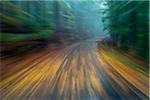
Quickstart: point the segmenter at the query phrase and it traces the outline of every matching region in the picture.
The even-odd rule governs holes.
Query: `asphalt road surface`
[[[12,57],[8,59],[2,60],[1,67],[0,93],[1,100],[148,100],[148,90],[149,86],[145,78],[141,77],[138,77],[129,70],[124,68],[118,67],[119,65],[114,66],[105,61],[100,53],[96,42],[88,41],[76,43],[69,46],[59,48],[52,50],[48,49],[41,51],[37,53],[27,54],[23,56]],[[110,56],[106,55],[106,58]],[[110,60],[110,62],[114,62]]]

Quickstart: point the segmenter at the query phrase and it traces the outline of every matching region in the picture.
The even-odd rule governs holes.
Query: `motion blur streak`
[[[8,69],[8,71],[2,70],[2,77],[0,87],[0,93],[3,100],[12,99],[10,100],[14,99],[23,100],[21,99],[37,100],[37,98],[42,100],[51,99],[61,99],[68,100],[73,99],[75,100],[80,99],[84,100],[93,99],[104,99],[108,100],[113,99],[115,100],[122,99],[126,100],[131,98],[135,100],[148,99],[148,75],[139,71],[140,70],[133,69],[126,66],[120,62],[113,59],[106,54],[104,50],[97,48],[97,43],[89,41],[83,41],[85,42],[76,43],[64,48],[58,48],[54,50],[49,50],[47,49],[35,54],[26,55],[25,57],[11,58],[2,62],[1,66]]]

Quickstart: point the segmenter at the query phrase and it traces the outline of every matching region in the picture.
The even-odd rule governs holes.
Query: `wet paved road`
[[[133,71],[123,68],[122,69],[116,65],[116,67],[105,61],[97,48],[97,43],[89,41],[85,41],[68,46],[64,48],[52,50],[44,50],[39,53],[30,54],[23,57],[12,58],[5,60],[1,63],[1,73],[2,79],[1,77],[0,92],[1,100],[64,100],[79,100],[77,99],[86,100],[104,100],[102,99],[109,100],[144,100],[148,99],[148,85],[147,78],[141,74],[141,77],[136,76]],[[108,56],[104,57],[109,60]],[[112,63],[114,62],[110,60]]]

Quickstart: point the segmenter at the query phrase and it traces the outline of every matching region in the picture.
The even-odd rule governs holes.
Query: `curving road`
[[[115,62],[112,58],[111,60],[108,55],[104,55],[97,47],[97,43],[90,41],[86,41],[82,42],[79,42],[63,48],[59,48],[52,50],[47,49],[40,52],[17,57],[13,58],[13,57],[6,60],[2,60],[1,67],[0,91],[1,100],[72,100],[99,100],[103,99],[108,100],[148,100],[148,89],[149,87],[148,82],[148,78],[140,72],[135,71],[127,68],[119,63]]]

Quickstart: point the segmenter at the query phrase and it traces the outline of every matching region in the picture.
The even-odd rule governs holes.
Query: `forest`
[[[96,6],[99,2],[89,1],[91,2],[80,2],[80,5],[77,2],[61,0],[62,1],[48,1],[44,2],[40,1],[10,1],[0,2],[1,8],[2,9],[0,14],[1,22],[0,20],[1,26],[1,42],[25,41],[31,40],[35,41],[36,40],[46,41],[51,39],[53,37],[61,37],[72,40],[84,40],[92,37],[92,32],[90,19],[94,20],[90,14],[88,17],[88,13],[93,12],[83,6],[82,9],[75,9],[79,6],[86,5],[87,7],[94,6],[89,3],[95,3]],[[115,45],[120,48],[124,50],[130,50],[143,58],[148,62],[149,42],[148,38],[149,26],[148,24],[149,20],[148,12],[149,5],[148,1],[112,1],[110,2],[103,2],[106,7],[102,8],[93,8],[95,14],[100,14],[96,17],[101,17],[102,15],[103,30],[107,31],[106,34],[110,35],[111,44]],[[98,22],[101,23],[101,21]],[[57,40],[59,39],[54,39]]]
[[[0,0],[0,70],[0,97],[4,100],[9,100],[10,98],[14,98],[14,100],[19,100],[22,98],[28,99],[51,100],[94,100],[104,99],[113,100],[123,100],[121,99],[131,100],[131,98],[138,100],[149,100],[149,30],[149,1],[143,0],[144,1],[132,0],[5,0]]]
[[[112,2],[109,2],[108,4],[109,8],[108,9],[109,11],[107,15],[103,18],[105,23],[105,27],[106,31],[108,29],[112,40],[112,44],[116,45],[116,46],[125,50],[129,50],[130,49],[135,51],[138,55],[142,57],[148,62],[149,52],[149,13],[149,5],[148,1],[131,1],[133,2],[127,1],[114,2],[116,1]],[[105,22],[105,18],[108,19],[110,20],[108,21],[107,19]],[[114,8],[114,5],[118,5],[116,6]],[[105,10],[104,14],[106,12]]]

